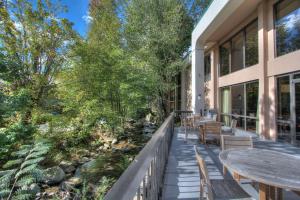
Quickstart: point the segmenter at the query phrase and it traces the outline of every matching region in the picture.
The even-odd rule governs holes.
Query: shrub
[[[44,156],[48,151],[51,146],[47,143],[43,142],[39,142],[33,145],[24,145],[17,151],[12,154],[15,159],[8,161],[3,167],[6,171],[0,171],[1,176],[0,179],[0,199],[6,198],[7,200],[14,199],[30,199],[35,194],[29,189],[30,185],[38,181],[42,178],[42,171],[37,164],[44,160]]]

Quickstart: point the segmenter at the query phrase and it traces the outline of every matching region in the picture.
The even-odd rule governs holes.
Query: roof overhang
[[[192,49],[199,48],[203,48],[214,44],[227,34],[243,21],[247,17],[257,9],[257,7],[262,0],[213,0],[213,1],[195,28],[192,33]]]

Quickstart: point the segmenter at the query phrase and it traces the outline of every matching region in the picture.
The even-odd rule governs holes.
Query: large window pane
[[[246,121],[247,125],[247,129],[245,130],[256,133],[258,128],[257,125],[258,127],[258,121],[257,119],[253,119],[247,118]]]
[[[228,114],[230,113],[230,88],[228,87],[224,87],[226,88],[222,88],[221,91],[221,113]]]
[[[241,32],[233,38],[232,39],[232,59],[231,72],[233,72],[237,71],[241,69],[243,69],[244,65],[243,62],[243,58],[244,52],[243,54],[244,40],[244,36],[243,32]]]
[[[258,28],[257,19],[255,22],[250,25],[246,28],[246,33],[245,58],[245,66],[248,67],[253,65],[258,64]]]
[[[258,107],[258,92],[259,86],[258,82],[252,82],[254,83],[250,83],[246,84],[246,115],[252,117],[257,117]]]
[[[205,63],[204,64],[206,65],[204,65],[205,81],[210,81],[211,79],[211,62],[210,55],[208,55],[204,57],[205,61],[204,59]]]
[[[286,0],[279,3],[275,6],[275,13],[276,19],[275,23],[276,33],[276,42],[277,56],[283,55],[296,50],[300,49],[300,1],[298,0]]]
[[[237,121],[237,126],[236,127],[241,129],[245,129],[245,118],[243,117],[234,116],[233,114],[232,119],[238,120]]]
[[[229,60],[230,54],[230,43],[228,42],[226,43],[220,47],[220,76],[222,76],[228,74],[229,72],[230,58]]]
[[[277,110],[278,116],[276,117],[280,120],[290,120],[290,85],[289,76],[284,76],[286,77],[281,77],[277,79],[278,97],[278,106]]]
[[[233,115],[245,115],[244,105],[244,84],[242,84],[240,85],[232,86],[231,88],[231,92],[232,112]]]
[[[230,116],[228,115],[221,115],[221,122],[224,123],[225,126],[230,126]]]

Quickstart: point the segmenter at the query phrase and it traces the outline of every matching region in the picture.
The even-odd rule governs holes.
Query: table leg
[[[276,192],[277,200],[283,200],[283,190],[280,188],[276,188]]]
[[[259,183],[259,200],[267,200],[268,198],[268,188],[270,188],[266,185],[262,183]]]
[[[269,188],[269,194],[270,198],[268,199],[273,200],[282,200],[283,198],[282,194],[283,196],[282,189],[280,188],[278,188],[271,186]]]

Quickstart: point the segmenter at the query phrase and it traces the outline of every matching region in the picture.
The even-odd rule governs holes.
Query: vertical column
[[[275,140],[277,139],[277,126],[276,128],[277,105],[276,94],[277,96],[276,89],[276,79],[274,76],[270,77],[269,78],[269,106],[269,127],[270,139]],[[274,16],[272,11],[273,9],[274,0],[269,0],[268,2],[267,0],[268,12],[268,60],[274,60],[275,58],[275,35],[273,26],[274,20]]]
[[[269,114],[269,135],[270,139],[274,140],[275,142],[277,134],[276,119],[276,80],[274,76],[270,76],[268,82],[269,80]]]
[[[181,76],[181,104],[180,109],[182,110],[186,110],[187,108],[186,104],[188,103],[186,103],[187,95],[186,79],[186,69],[184,69],[183,71],[182,69]]]
[[[214,77],[214,81],[213,82],[215,91],[214,94],[214,100],[215,104],[214,105],[216,109],[217,109],[219,114],[221,113],[220,103],[220,99],[219,94],[220,96],[219,89],[219,76],[218,72],[219,66],[219,59],[220,61],[218,43],[214,49],[214,60],[213,71],[212,76]],[[220,120],[220,115],[219,118]]]
[[[199,47],[197,44],[193,44],[192,53],[192,109],[194,113],[203,113],[204,111],[204,102],[205,98],[204,89],[204,51],[203,47]]]
[[[267,69],[268,47],[268,43],[267,30],[268,26],[267,5],[267,1],[264,1],[259,5],[258,10],[258,39],[259,67],[259,102],[258,100],[259,106],[259,128],[258,132],[262,135],[260,136],[264,138],[269,138],[268,128],[269,126],[268,116],[269,112],[269,108],[268,104],[269,104],[268,86]]]

